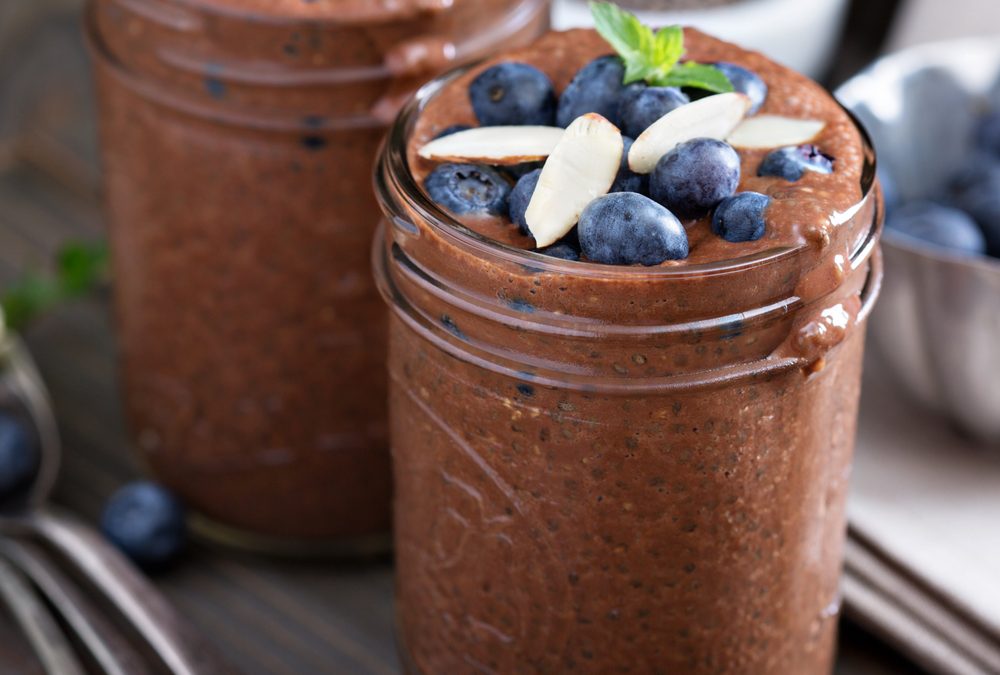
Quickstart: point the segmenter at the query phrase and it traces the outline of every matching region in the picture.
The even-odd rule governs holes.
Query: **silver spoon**
[[[45,506],[58,472],[60,447],[57,429],[42,381],[23,345],[13,336],[3,337],[0,322],[0,368],[10,387],[23,402],[38,431],[42,455],[40,471],[22,508],[0,514],[0,535],[15,537],[33,536],[41,540],[79,573],[130,624],[168,670],[176,675],[215,675],[234,672],[174,609],[158,591],[122,554],[91,528],[73,516]]]
[[[49,559],[42,548],[33,542],[9,539],[0,539],[0,555],[21,571],[47,599],[91,657],[104,675],[150,675],[151,672],[138,652],[100,610],[63,571]]]
[[[53,616],[18,570],[4,560],[0,559],[0,595],[4,600],[26,636],[45,671],[51,675],[84,675],[83,666],[75,654],[68,640]]]

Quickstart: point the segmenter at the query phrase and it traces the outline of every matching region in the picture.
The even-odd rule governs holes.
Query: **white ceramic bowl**
[[[876,355],[889,365],[895,376],[917,399],[949,416],[963,430],[988,442],[1000,443],[1000,259],[955,254],[885,230],[883,241],[886,274],[882,296],[870,323]],[[873,139],[879,162],[894,178],[897,190],[905,200],[941,194],[946,181],[967,154],[968,140],[977,115],[989,99],[1000,106],[1000,41],[993,39],[969,39],[914,47],[886,57],[844,84],[836,96],[862,120]]]

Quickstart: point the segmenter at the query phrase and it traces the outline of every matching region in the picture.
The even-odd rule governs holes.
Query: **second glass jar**
[[[387,120],[417,83],[456,60],[479,58],[501,45],[527,43],[548,26],[548,3],[543,0],[428,2],[317,4],[223,0],[92,0],[87,12],[87,30],[95,58],[127,411],[141,456],[151,472],[192,506],[201,530],[231,543],[276,551],[362,553],[383,547],[389,527],[390,475],[385,422],[385,318],[370,273],[369,244],[378,216],[370,186],[371,164]]]

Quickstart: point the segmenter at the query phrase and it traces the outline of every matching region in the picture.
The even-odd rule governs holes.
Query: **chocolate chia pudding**
[[[546,0],[401,0],[393,2],[350,0],[91,0],[86,25],[95,56],[127,411],[142,458],[156,477],[179,493],[215,535],[255,545],[349,540],[376,544],[389,530],[390,475],[385,413],[385,311],[371,279],[369,248],[379,213],[370,186],[373,159],[388,122],[419,83],[453,64],[484,57],[500,46],[525,45],[548,27]]]
[[[476,199],[494,174],[512,183],[525,167],[466,170],[453,175],[470,191],[442,191],[434,176],[443,164],[420,156],[429,142],[453,125],[480,126],[473,91],[482,76],[501,63],[527,64],[545,73],[561,97],[580,68],[613,50],[594,31],[551,32],[535,44],[430,84],[399,116],[376,170],[379,198],[388,218],[374,252],[378,283],[390,306],[390,413],[396,496],[397,613],[404,662],[411,673],[827,673],[831,667],[840,602],[838,584],[845,527],[845,501],[854,440],[865,323],[882,276],[876,249],[881,217],[872,150],[858,127],[819,85],[762,57],[687,28],[685,58],[703,63],[728,62],[752,71],[767,84],[767,96],[748,120],[773,116],[822,122],[792,166],[813,165],[796,177],[758,176],[767,162],[788,169],[774,147],[736,148],[740,170],[736,196],[752,190],[766,198],[764,232],[733,242],[710,214],[685,219],[671,231],[687,238],[683,252],[656,264],[599,264],[588,258],[586,207],[576,228],[562,240],[581,260],[550,249],[535,250],[539,232],[522,233],[502,209],[463,215],[461,199]],[[544,167],[533,202],[560,150],[555,149]]]

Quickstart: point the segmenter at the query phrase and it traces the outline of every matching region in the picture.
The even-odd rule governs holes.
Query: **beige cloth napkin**
[[[851,527],[846,554],[844,591],[846,612],[930,671],[950,675],[1000,674],[1000,447],[987,448],[960,437],[950,429],[946,421],[910,402],[890,381],[874,356],[867,365],[854,476],[848,510]]]

